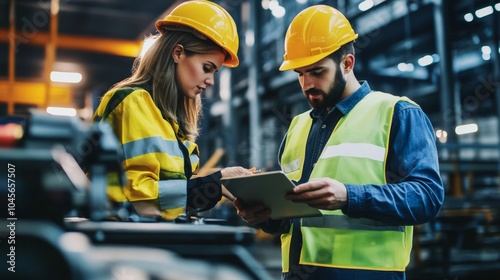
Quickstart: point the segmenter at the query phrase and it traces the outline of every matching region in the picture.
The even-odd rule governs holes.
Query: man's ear
[[[181,59],[184,54],[184,47],[182,45],[178,44],[176,44],[173,49],[172,52],[172,58],[173,58],[175,63],[178,63]]]
[[[350,54],[346,54],[343,61],[343,70],[345,74],[346,74],[352,71],[354,67],[355,62],[355,58],[354,55]]]

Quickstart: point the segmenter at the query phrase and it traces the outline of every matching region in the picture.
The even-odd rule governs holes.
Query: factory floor
[[[449,255],[448,266],[443,260],[440,248],[432,247],[422,248],[420,251],[420,264],[416,266],[414,254],[407,270],[407,280],[475,280],[479,279],[484,280],[489,280],[500,279],[500,249],[496,246],[487,246],[486,248],[478,249],[470,249],[450,248]],[[272,278],[279,280],[281,275],[281,259],[279,241],[275,238],[260,234],[255,243],[247,248],[257,261],[259,261]]]

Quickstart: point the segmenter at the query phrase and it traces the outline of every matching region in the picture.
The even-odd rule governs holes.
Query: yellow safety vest
[[[94,115],[93,122],[105,120],[110,124],[123,150],[123,164],[128,183],[124,186],[120,185],[116,174],[109,177],[108,182],[108,195],[111,201],[115,202],[136,201],[142,201],[147,200],[156,202],[165,220],[172,220],[185,212],[187,189],[187,178],[185,172],[185,163],[189,161],[191,170],[196,170],[199,163],[199,154],[197,144],[185,139],[178,139],[177,135],[178,129],[178,124],[166,121],[152,99],[150,94],[143,88],[124,88],[107,92],[103,97],[101,102]]]
[[[392,225],[366,218],[351,218],[343,214],[341,210],[328,211],[322,210],[324,217],[301,218],[302,245],[299,264],[325,267],[390,271],[404,271],[409,262],[412,243],[413,227]],[[394,106],[399,101],[413,101],[380,92],[371,92],[356,105],[346,116],[342,117],[332,133],[311,173],[311,178],[329,177],[348,184],[386,184],[385,172],[389,135],[391,129]],[[282,169],[290,179],[298,181],[302,174],[308,132],[313,122],[308,111],[294,118],[289,129],[281,162]],[[282,246],[282,264],[283,272],[288,272],[290,244],[293,233],[293,226],[290,232],[281,236]]]

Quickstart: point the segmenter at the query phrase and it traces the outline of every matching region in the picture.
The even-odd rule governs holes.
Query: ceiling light
[[[52,71],[50,75],[50,78],[52,82],[72,83],[79,83],[82,79],[82,74],[75,72],[68,72]]]
[[[464,20],[468,22],[469,22],[473,21],[473,17],[474,18],[472,13],[468,13],[464,15]]]
[[[487,54],[491,54],[491,48],[488,46],[483,46],[481,49],[482,53]]]
[[[446,143],[447,141],[447,132],[444,130],[438,129],[436,132],[436,138],[442,143]]]
[[[156,38],[151,37],[147,37],[143,42],[142,47],[140,52],[139,57],[143,57],[145,53],[149,50],[156,40]]]
[[[273,9],[272,10],[272,15],[277,18],[282,18],[286,13],[286,9],[284,7],[280,6],[277,7]]]
[[[374,4],[373,0],[366,0],[362,2],[358,5],[359,10],[364,11],[371,9],[374,5]]]
[[[476,17],[480,18],[484,17],[493,13],[493,8],[492,6],[488,6],[475,11],[475,13]]]
[[[427,66],[433,63],[433,59],[431,55],[426,55],[424,56],[419,59],[418,60],[418,64],[423,67],[426,66]]]
[[[465,134],[474,133],[478,131],[478,125],[474,123],[472,124],[460,125],[455,128],[455,131],[457,135],[461,135]]]
[[[438,54],[432,54],[431,56],[433,60],[433,63],[436,63],[440,61],[440,58]]]
[[[269,8],[269,0],[262,0],[261,3],[261,5],[264,10],[268,10]]]
[[[76,116],[77,111],[73,108],[57,107],[47,107],[46,112],[52,115],[63,116],[68,116],[72,117]]]
[[[245,33],[245,42],[247,46],[252,47],[254,45],[255,41],[255,35],[253,30],[247,30]]]
[[[399,63],[397,66],[398,70],[402,72],[412,72],[414,69],[414,65],[411,63]]]
[[[277,1],[279,0],[270,0],[269,5],[269,9],[273,10],[280,6],[279,2]]]

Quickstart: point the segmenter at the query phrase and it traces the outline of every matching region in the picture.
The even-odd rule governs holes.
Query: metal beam
[[[57,40],[57,46],[61,49],[68,49],[88,51],[127,57],[136,57],[140,52],[143,41],[137,41],[114,39],[95,37],[78,36],[59,34]],[[33,34],[29,34],[29,36],[24,36],[21,31],[17,30],[15,33],[16,45],[26,44],[40,46],[46,46],[50,41],[50,34],[46,32],[40,32]],[[0,43],[8,42],[10,31],[6,29],[0,29]]]
[[[440,72],[440,103],[442,117],[441,124],[444,130],[448,132],[448,143],[454,144],[457,140],[454,131],[453,133],[454,127],[457,123],[456,116],[450,118],[448,113],[451,107],[454,113],[457,108],[452,108],[452,98],[455,92],[454,88],[453,75],[454,75],[452,63],[451,49],[449,37],[450,32],[449,15],[451,8],[449,1],[443,0],[436,0],[434,3],[434,16],[435,30],[436,48],[440,58],[439,62]],[[457,159],[457,151],[452,149],[450,152],[451,159]]]
[[[15,4],[14,0],[11,0],[9,10],[9,32],[10,36],[7,36],[9,44],[9,59],[8,72],[9,70],[8,77],[8,84],[7,91],[11,93],[15,80]],[[7,112],[10,116],[14,113],[14,103],[8,99],[7,106]]]
[[[47,107],[50,101],[50,92],[52,83],[51,80],[50,75],[53,69],[53,66],[56,59],[57,42],[58,36],[58,24],[59,4],[59,0],[51,0],[50,25],[50,35],[48,44],[45,45],[45,67],[44,71],[45,91],[45,96],[43,105],[43,109]]]

